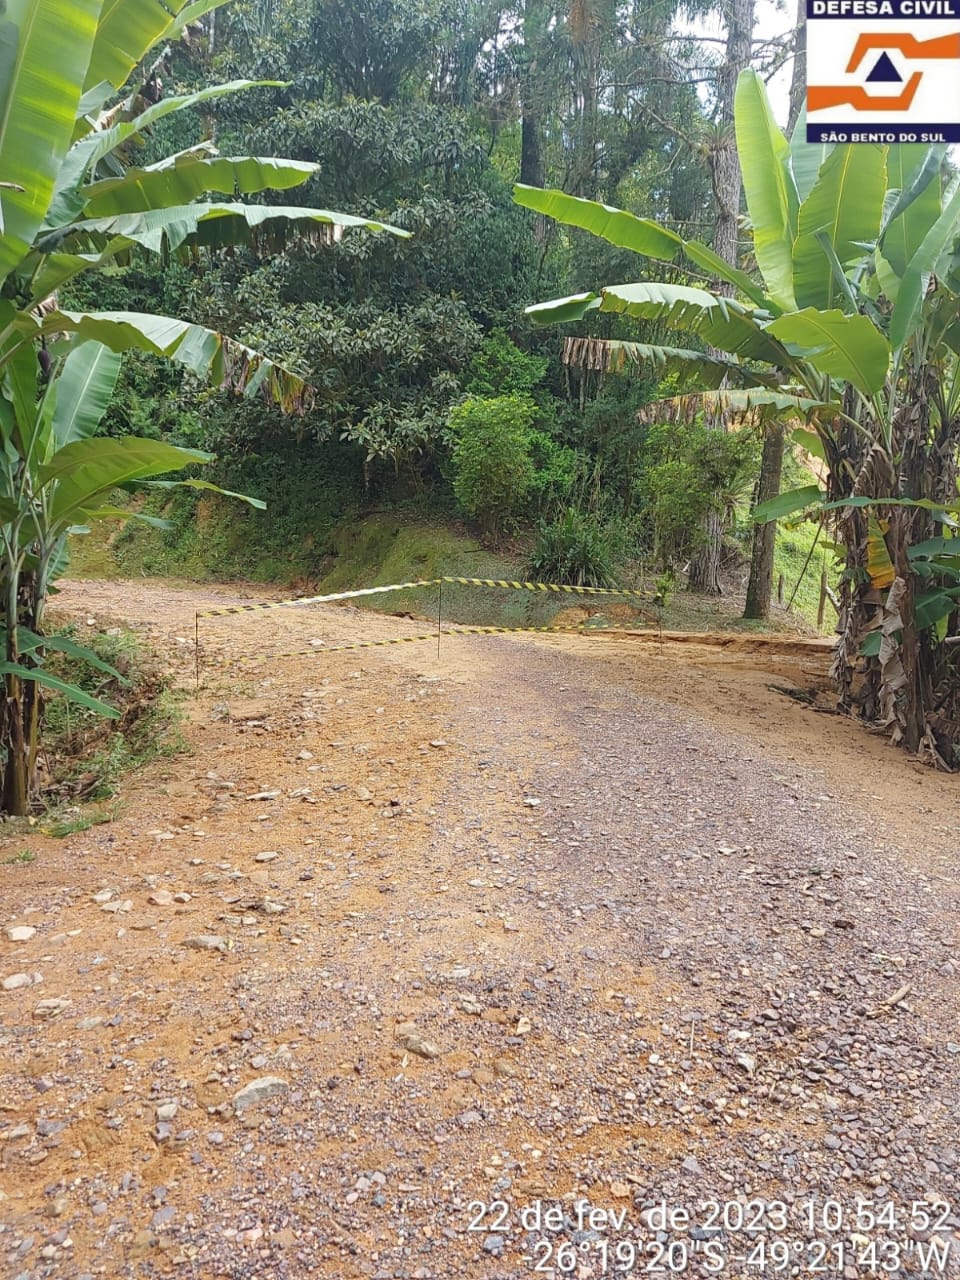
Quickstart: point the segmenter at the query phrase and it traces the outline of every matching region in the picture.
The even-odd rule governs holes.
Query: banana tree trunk
[[[1,803],[4,812],[14,816],[25,816],[28,812],[28,753],[25,720],[24,682],[15,675],[8,673],[5,677],[4,700],[4,721],[6,756]],[[6,661],[15,665],[19,662],[18,637],[19,576],[15,573],[8,573],[5,606],[6,620]]]
[[[936,534],[936,525],[927,509],[879,505],[872,510],[890,561],[886,579],[871,574],[869,549],[870,521],[864,509],[847,509],[838,528],[845,547],[845,571],[841,584],[841,613],[832,673],[838,683],[841,705],[878,726],[891,730],[895,741],[952,769],[960,738],[956,717],[960,686],[949,652],[929,627],[921,631],[916,622],[917,593],[926,587],[912,567],[908,550]],[[901,407],[893,422],[889,450],[875,441],[866,453],[851,433],[837,435],[830,463],[830,496],[903,497],[947,504],[955,498],[960,421],[931,413],[929,390],[922,366],[902,391]],[[878,657],[862,654],[864,639],[875,630],[882,632]]]
[[[39,773],[41,737],[44,704],[42,687],[36,682],[29,682],[25,692],[27,701],[28,793],[32,796],[39,790],[40,782]],[[37,571],[23,576],[26,587],[24,604],[28,625],[35,635],[42,635],[43,616],[49,593],[49,577],[50,555],[41,551]],[[37,661],[42,661],[46,650],[39,647],[34,656]],[[53,554],[58,550],[55,543]]]

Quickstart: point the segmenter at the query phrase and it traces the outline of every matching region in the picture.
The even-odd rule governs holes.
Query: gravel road
[[[539,1275],[960,1276],[960,1048],[954,779],[923,775],[922,807],[908,766],[891,752],[889,777],[878,775],[876,746],[845,725],[846,773],[834,786],[835,745],[819,754],[809,712],[802,761],[788,747],[803,710],[770,696],[775,723],[760,728],[745,712],[759,685],[721,673],[731,690],[723,718],[698,709],[695,692],[712,674],[696,654],[638,661],[610,640],[610,663],[588,656],[577,639],[450,639],[433,666],[412,645],[250,667],[246,659],[265,639],[254,614],[206,643],[207,679],[186,726],[191,751],[130,782],[117,821],[59,842],[36,837],[34,864],[2,867],[3,929],[36,928],[35,937],[5,943],[3,975],[32,979],[0,994],[2,1274],[22,1280],[91,1276],[511,1278]],[[188,670],[192,610],[210,605],[210,592],[145,587],[132,602],[119,584],[85,584],[70,607],[130,618]],[[361,621],[353,610],[284,618],[265,647],[341,638]],[[401,634],[417,624],[363,616],[367,634]],[[41,997],[70,1004],[38,1013]]]

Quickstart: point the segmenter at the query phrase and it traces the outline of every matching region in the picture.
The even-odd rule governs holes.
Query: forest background
[[[706,4],[458,0],[239,0],[207,15],[154,67],[156,91],[167,96],[242,77],[281,82],[158,120],[143,149],[141,164],[213,140],[222,154],[282,155],[319,164],[317,175],[275,202],[343,210],[408,228],[408,241],[352,230],[164,261],[144,258],[88,275],[63,291],[62,306],[163,312],[227,331],[305,376],[317,394],[303,418],[216,391],[147,356],[129,353],[103,429],[212,450],[218,459],[208,478],[266,501],[265,512],[185,491],[135,500],[172,521],[163,533],[133,522],[103,541],[75,540],[74,566],[342,587],[416,573],[504,571],[580,583],[657,581],[669,589],[691,577],[710,593],[720,587],[740,605],[748,582],[762,460],[766,498],[782,483],[777,429],[714,430],[711,421],[659,422],[643,409],[673,390],[670,368],[630,364],[621,376],[563,364],[563,332],[533,329],[523,311],[532,302],[636,275],[634,255],[516,207],[513,183],[552,187],[628,209],[714,246],[739,257],[745,248],[732,117],[734,84],[744,65],[791,83],[789,112],[795,124],[803,82],[802,27],[781,13],[782,36],[756,35],[753,0]],[[813,525],[797,525],[754,549],[752,614],[766,615],[772,582],[781,576],[808,616],[815,612],[823,554],[810,561]],[[655,344],[665,337],[654,324],[597,314],[577,334]],[[786,448],[787,488],[808,482],[803,458]],[[663,275],[675,283],[705,283],[677,265]]]

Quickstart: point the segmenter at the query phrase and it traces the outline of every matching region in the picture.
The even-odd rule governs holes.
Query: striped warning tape
[[[420,580],[371,588],[353,590],[314,597],[301,597],[280,601],[224,607],[197,613],[198,618],[207,618],[280,608],[289,608],[336,601],[419,587],[439,585],[444,579]]]
[[[261,655],[253,655],[241,660],[259,662],[303,656],[315,656],[339,652],[438,639],[438,635],[444,637],[454,637],[464,635],[528,633],[571,632],[575,631],[608,633],[627,630],[623,628],[592,626],[586,621],[580,623],[555,626],[500,627],[494,626],[467,627],[450,630],[372,641],[364,641],[341,645],[320,645],[307,649]]]
[[[525,581],[484,579],[453,576],[444,576],[442,582],[484,586],[496,588],[585,595],[593,595],[653,599],[657,593],[647,591],[621,588],[605,588]]]
[[[547,593],[636,598],[651,600],[657,598],[654,592],[621,588],[604,588],[512,580],[444,576],[432,579],[413,581],[334,593],[313,597],[303,597],[280,601],[223,607],[198,613],[197,618],[208,618],[281,608],[293,608],[333,602],[422,587],[437,586],[445,583],[514,590],[524,590]]]

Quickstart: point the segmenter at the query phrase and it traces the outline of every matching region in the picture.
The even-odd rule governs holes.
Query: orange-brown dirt
[[[544,769],[569,763],[583,747],[577,718],[555,716],[580,678],[600,716],[634,693],[673,710],[693,727],[677,767],[716,734],[774,763],[786,810],[801,796],[812,823],[821,806],[890,851],[896,869],[940,881],[954,854],[958,779],[923,769],[847,720],[795,702],[772,686],[825,689],[828,645],[780,636],[579,635],[443,638],[439,658],[433,641],[324,655],[320,646],[417,634],[423,624],[346,607],[256,612],[200,620],[201,684],[194,693],[194,613],[266,595],[159,583],[67,583],[58,605],[91,626],[123,619],[162,653],[184,690],[186,751],[125,779],[116,820],[56,841],[35,832],[6,839],[0,852],[2,978],[20,971],[43,981],[0,993],[0,1272],[6,1276],[524,1276],[534,1265],[484,1245],[469,1202],[591,1194],[596,1204],[625,1205],[651,1174],[739,1135],[824,1134],[789,1099],[737,1102],[737,1068],[723,1063],[722,988],[693,991],[680,971],[612,927],[592,888],[560,901],[564,844],[578,853],[581,824],[605,827],[604,815],[544,794]],[[523,653],[566,663],[552,701],[524,685]],[[253,1078],[280,1078],[282,1093],[241,1111],[232,1100]],[[616,886],[619,834],[612,823],[595,871]],[[749,1189],[750,1177],[720,1158],[720,1191]],[[666,1074],[649,1098],[636,1085],[639,1061]],[[766,997],[745,993],[735,1013],[749,1020]],[[185,939],[219,936],[222,950],[192,950]],[[7,941],[13,926],[36,928],[29,941]],[[682,1020],[696,998],[699,1023]],[[26,847],[35,861],[8,861]]]

